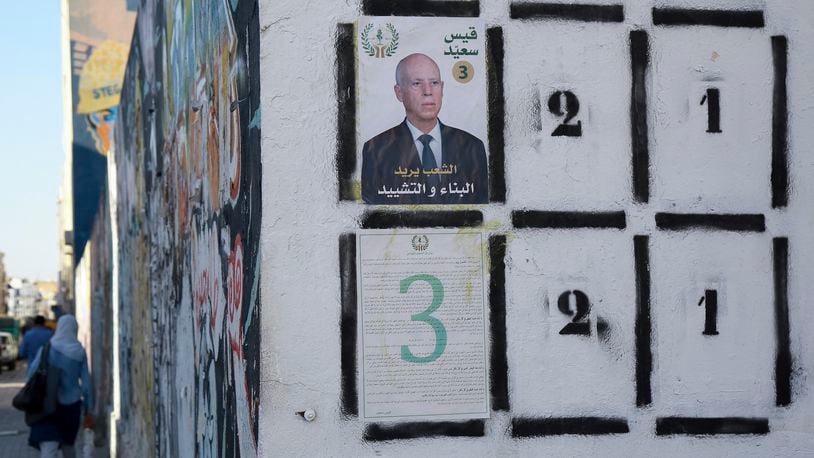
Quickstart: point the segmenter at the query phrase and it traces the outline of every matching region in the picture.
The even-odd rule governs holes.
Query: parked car
[[[0,316],[0,332],[10,332],[16,341],[20,341],[21,337],[21,322],[17,318],[6,316]]]
[[[18,346],[14,337],[11,333],[2,331],[0,331],[0,366],[7,366],[10,370],[14,370],[16,367],[16,363],[18,355]]]

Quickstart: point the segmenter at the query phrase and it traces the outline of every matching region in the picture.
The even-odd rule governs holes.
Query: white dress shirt
[[[428,133],[432,138],[429,144],[436,161],[437,166],[440,167],[443,165],[443,160],[441,137],[440,126],[440,122],[436,121],[435,127]],[[418,153],[419,159],[423,167],[423,159],[422,155],[424,146],[418,137],[425,134],[410,123],[409,120],[405,120],[407,125],[413,138],[416,149]]]

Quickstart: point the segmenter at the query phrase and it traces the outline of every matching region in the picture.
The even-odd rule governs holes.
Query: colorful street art
[[[70,23],[71,80],[72,98],[71,111],[73,120],[72,173],[74,228],[74,265],[78,264],[84,253],[85,245],[91,236],[100,196],[105,191],[106,157],[111,147],[111,133],[115,122],[121,87],[136,15],[136,8],[125,0],[67,0]]]
[[[126,70],[110,159],[114,162],[117,203],[116,215],[119,280],[121,405],[118,450],[123,456],[256,456],[257,450],[259,387],[259,244],[261,199],[259,126],[249,122],[259,116],[259,37],[257,0],[208,2],[205,7],[185,0],[149,0],[142,2]]]
[[[75,305],[77,321],[79,322],[79,338],[85,347],[88,355],[96,402],[94,415],[96,419],[95,434],[97,444],[108,444],[110,436],[109,413],[113,407],[112,381],[114,364],[113,359],[113,311],[111,298],[112,290],[112,251],[110,211],[108,193],[102,192],[91,235],[83,257],[77,266],[75,272],[77,294]],[[106,182],[103,189],[108,187]]]
[[[96,437],[99,444],[109,441],[108,413],[113,407],[112,385],[113,367],[113,327],[111,299],[112,288],[110,272],[111,263],[110,216],[107,197],[107,155],[112,146],[112,134],[118,110],[119,97],[135,19],[137,6],[128,4],[123,0],[68,0],[63,4],[69,17],[70,59],[72,134],[69,186],[73,231],[73,260],[62,266],[61,278],[68,280],[61,285],[67,311],[73,311],[81,323],[80,328],[88,351],[96,395]],[[74,294],[74,277],[77,285],[84,293],[77,299]]]

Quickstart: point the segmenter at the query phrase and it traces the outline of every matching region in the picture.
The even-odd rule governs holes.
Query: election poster
[[[357,22],[356,35],[358,74],[357,139],[360,169],[361,197],[364,203],[378,205],[447,204],[485,204],[488,199],[487,121],[486,98],[487,77],[485,61],[486,39],[483,21],[476,18],[363,17]]]
[[[357,248],[358,334],[358,360],[360,364],[360,415],[364,421],[404,421],[488,418],[490,411],[488,378],[484,264],[484,235],[478,231],[428,229],[424,230],[367,230],[359,232]]]

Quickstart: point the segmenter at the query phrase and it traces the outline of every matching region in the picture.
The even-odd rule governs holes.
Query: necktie
[[[438,167],[434,154],[430,146],[430,143],[433,139],[433,137],[427,134],[425,134],[418,137],[418,140],[423,144],[422,159],[422,164],[423,170],[431,170]],[[435,187],[435,196],[438,197],[440,193],[440,177],[436,173],[431,175],[426,175],[425,181],[427,188],[425,193],[429,196],[431,193],[431,187]]]

